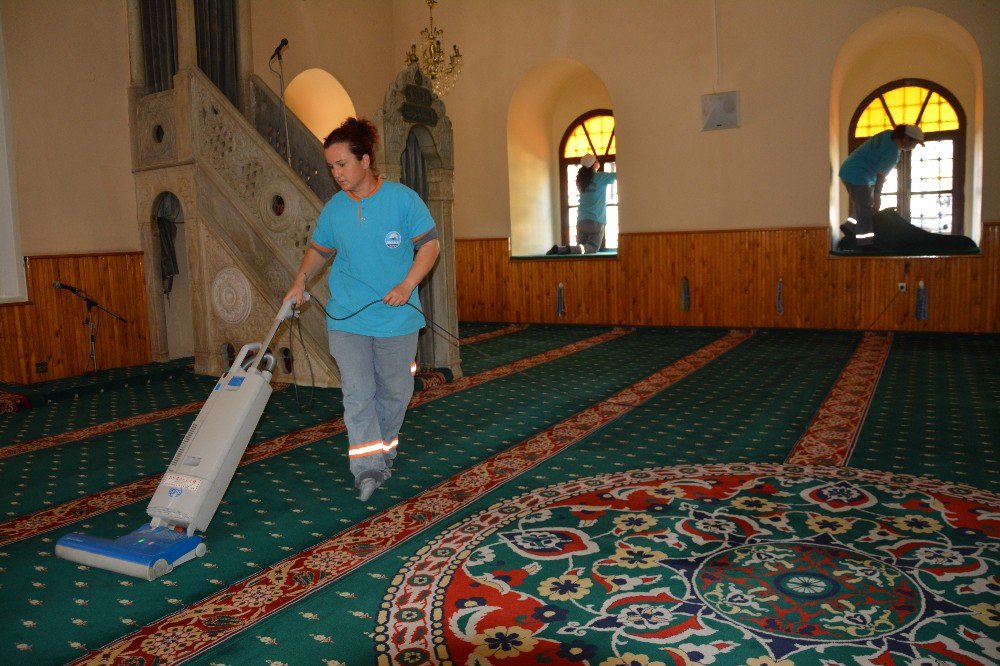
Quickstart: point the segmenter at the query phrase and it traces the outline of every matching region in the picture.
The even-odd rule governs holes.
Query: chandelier
[[[462,65],[462,56],[457,45],[453,45],[453,51],[448,57],[447,65],[445,61],[445,54],[440,43],[444,32],[439,28],[435,28],[433,20],[433,7],[439,0],[425,0],[429,10],[429,26],[421,30],[421,48],[418,55],[416,43],[412,44],[410,50],[407,54],[407,65],[417,63],[421,72],[430,82],[433,91],[439,98],[447,95],[453,88],[457,81]]]

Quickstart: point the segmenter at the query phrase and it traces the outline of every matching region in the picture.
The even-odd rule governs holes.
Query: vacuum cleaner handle
[[[250,353],[259,351],[262,347],[261,343],[246,343],[241,349],[230,369],[230,372],[235,372],[239,369],[248,369],[244,367],[247,357]],[[252,364],[253,360],[252,358],[248,363]]]
[[[286,320],[297,314],[297,306],[292,298],[282,302],[273,324],[264,341],[261,346],[266,348],[270,345],[280,325]],[[303,292],[303,296],[302,303],[308,302],[310,299],[308,292]]]
[[[301,303],[297,304],[290,298],[282,302],[281,308],[276,316],[276,321],[280,322],[291,317],[295,314],[295,310],[300,308],[312,298],[308,291],[304,291]]]

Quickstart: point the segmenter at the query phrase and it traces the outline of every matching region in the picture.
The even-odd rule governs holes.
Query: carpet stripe
[[[134,481],[97,493],[0,523],[0,546],[15,542],[101,514],[152,496],[162,475],[156,475]],[[497,368],[472,375],[442,385],[429,388],[416,393],[410,403],[410,408],[570,355],[632,333],[634,329],[617,328],[610,331]],[[241,467],[341,433],[345,430],[343,419],[339,418],[250,445],[240,463]]]
[[[218,593],[89,654],[72,664],[155,663],[188,659],[241,632],[257,622],[333,582],[341,576],[426,529],[644,403],[748,339],[751,332],[732,332],[595,405],[399,504]]]
[[[466,345],[501,336],[506,335],[524,330],[528,328],[528,324],[510,324],[505,327],[492,331],[490,331],[464,338],[460,340],[460,345]]]
[[[857,348],[801,438],[797,441],[785,462],[788,464],[846,466],[854,450],[891,347],[893,338],[892,333],[880,334],[867,332]]]

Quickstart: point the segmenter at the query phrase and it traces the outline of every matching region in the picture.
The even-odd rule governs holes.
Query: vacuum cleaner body
[[[205,531],[218,508],[272,393],[271,381],[274,359],[268,353],[258,358],[258,353],[268,345],[281,323],[293,314],[293,304],[290,299],[283,304],[265,343],[252,343],[244,346],[228,371],[222,375],[202,409],[190,427],[147,507],[151,521],[129,534],[112,541],[75,532],[65,535],[57,541],[55,552],[58,557],[82,564],[151,580],[170,572],[178,565],[205,554],[206,547],[201,536],[195,535],[195,531]]]
[[[260,344],[244,346],[232,367],[217,383],[201,411],[190,427],[154,494],[147,509],[152,526],[182,526],[189,532],[206,530],[214,515],[242,457],[272,392],[270,371],[253,368],[244,371],[241,366],[247,354]]]

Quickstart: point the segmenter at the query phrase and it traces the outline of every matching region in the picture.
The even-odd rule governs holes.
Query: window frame
[[[569,244],[569,184],[567,174],[567,167],[574,165],[579,166],[579,158],[565,158],[565,151],[568,141],[577,127],[594,117],[601,116],[610,116],[615,119],[615,115],[611,109],[600,108],[591,110],[580,115],[568,125],[559,142],[558,149],[558,162],[560,193],[560,208],[561,244],[565,245]],[[602,166],[609,162],[616,162],[616,155],[599,155],[592,142],[590,142],[591,149],[598,158]],[[615,121],[615,127],[608,142],[608,146],[612,146],[617,128],[617,118]],[[606,249],[606,237],[602,241],[601,249]]]
[[[865,97],[856,108],[848,125],[848,155],[871,137],[855,137],[858,122],[865,111],[873,102],[892,90],[907,87],[918,87],[927,89],[930,93],[925,99],[916,119],[906,124],[919,124],[931,95],[936,93],[951,105],[957,116],[959,129],[925,132],[925,140],[937,141],[948,140],[952,142],[952,216],[951,235],[964,235],[965,223],[964,215],[965,205],[965,169],[967,124],[964,110],[955,95],[941,85],[929,80],[916,78],[905,78],[895,80],[882,85]],[[908,219],[911,195],[912,151],[903,151],[896,167],[898,188],[897,197],[898,207],[902,216]],[[882,98],[883,108],[894,127],[904,121],[895,119]]]

